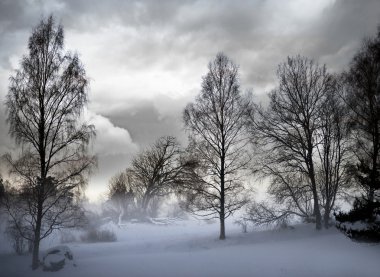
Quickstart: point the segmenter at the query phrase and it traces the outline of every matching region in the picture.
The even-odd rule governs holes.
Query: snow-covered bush
[[[353,209],[347,213],[340,212],[337,214],[335,214],[336,222],[336,227],[346,235],[353,240],[362,242],[363,241],[380,242],[380,201],[370,202],[363,199],[356,199],[354,205]]]
[[[52,248],[51,248],[46,251],[43,257],[42,263],[44,272],[45,271],[57,271],[63,268],[65,265],[67,261],[73,261],[73,254],[69,247],[65,246],[57,246]],[[75,266],[75,262],[73,265]]]

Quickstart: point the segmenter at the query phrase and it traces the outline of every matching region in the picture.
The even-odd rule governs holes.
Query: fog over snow
[[[340,73],[347,69],[365,37],[375,37],[380,24],[380,0],[236,0],[129,0],[0,0],[0,277],[33,276],[164,276],[292,276],[380,276],[380,202],[376,167],[370,170],[363,154],[376,156],[366,148],[371,142],[349,115],[355,105],[367,110],[366,95],[346,95],[336,100],[330,92],[339,94],[341,87],[335,78],[321,70],[314,83],[309,72],[300,70],[302,81],[287,76],[290,82],[307,84],[300,88],[296,85],[286,91],[294,92],[289,103],[274,100],[282,91],[273,94],[273,109],[261,114],[261,124],[251,122],[256,107],[233,88],[239,83],[242,92],[253,92],[254,103],[267,105],[269,92],[278,86],[277,68],[289,56],[301,55],[325,64],[329,72]],[[36,176],[31,159],[20,163],[29,178],[24,180],[25,189],[12,190],[8,184],[22,184],[9,178],[3,154],[17,154],[21,148],[9,134],[5,108],[10,78],[20,66],[21,58],[27,54],[28,39],[34,27],[51,14],[64,27],[65,50],[78,53],[90,83],[88,90],[89,102],[75,124],[85,122],[95,127],[97,137],[89,142],[89,153],[97,155],[97,166],[93,169],[86,190],[87,199],[78,197],[81,175],[94,160],[81,156],[83,147],[73,154],[62,146],[82,145],[90,131],[79,132],[60,124],[69,112],[57,113],[55,108],[47,108],[50,126],[41,115],[32,128],[31,143],[46,146],[51,140],[50,152],[58,155],[45,164],[54,165],[44,172],[43,161],[37,167],[41,174]],[[188,135],[184,130],[183,113],[187,104],[194,101],[208,81],[221,84],[213,73],[221,68],[206,67],[216,57],[214,65],[227,65],[228,94],[211,88],[220,97],[206,108],[208,97],[197,98],[198,106],[188,106],[185,118],[210,135],[213,145],[199,143],[184,155],[181,147],[188,145]],[[36,102],[73,103],[72,99],[35,94]],[[45,139],[41,139],[41,126],[57,127],[65,128]],[[302,58],[298,57],[288,61],[288,67],[303,68]],[[307,115],[310,102],[317,115],[312,124]],[[234,84],[234,65],[227,62],[229,58],[239,67],[239,78]],[[273,176],[272,192],[266,193],[267,175]],[[368,198],[352,204],[359,193],[368,193]],[[22,91],[14,96],[21,108],[30,101],[18,101]],[[25,121],[32,121],[36,109],[30,109]],[[72,70],[69,75],[79,83],[78,71]],[[363,140],[351,137],[352,133],[365,135]],[[355,91],[355,83],[344,83]],[[353,213],[338,213],[353,208]],[[345,104],[353,99],[355,104],[350,106]],[[223,118],[232,125],[222,125]],[[33,43],[41,47],[40,38]],[[202,79],[208,71],[212,77]],[[300,105],[291,100],[301,98]],[[327,132],[326,126],[337,132]],[[39,144],[34,138],[39,133]]]
[[[200,90],[201,78],[206,72],[208,62],[221,50],[240,66],[242,90],[252,90],[258,99],[264,99],[267,92],[275,86],[275,72],[278,64],[289,55],[299,54],[314,58],[321,63],[326,63],[329,70],[337,72],[345,68],[359,45],[362,37],[374,35],[380,18],[380,1],[328,0],[312,1],[306,0],[284,1],[267,0],[245,1],[134,1],[71,0],[65,1],[13,0],[1,0],[0,8],[0,102],[4,102],[10,75],[18,67],[22,55],[26,53],[27,41],[32,29],[42,17],[52,13],[64,26],[66,48],[78,52],[91,81],[89,95],[88,116],[99,132],[93,149],[98,153],[99,165],[89,184],[87,194],[94,201],[106,188],[108,180],[116,172],[124,169],[128,164],[133,153],[150,144],[163,135],[175,135],[185,144],[186,138],[182,124],[182,112],[184,107]],[[13,150],[14,145],[8,134],[8,128],[5,121],[4,105],[0,105],[0,155]]]
[[[167,277],[188,276],[201,276],[205,277],[216,276],[263,276],[270,277],[284,276],[301,277],[308,276],[361,277],[377,276],[380,269],[378,261],[380,248],[378,244],[362,244],[354,243],[334,228],[328,230],[316,231],[312,225],[296,225],[294,229],[280,230],[258,230],[243,234],[238,226],[234,225],[229,220],[227,226],[229,234],[226,241],[217,240],[218,226],[218,221],[208,222],[192,220],[179,220],[168,225],[136,224],[129,223],[122,227],[110,224],[104,227],[117,233],[117,242],[101,243],[86,243],[76,242],[66,243],[74,253],[74,263],[69,263],[59,272],[43,272],[41,268],[32,272],[28,266],[30,262],[30,256],[3,255],[0,250],[0,261],[2,265],[0,276],[14,277],[19,276],[64,276],[79,276],[83,277],[92,276],[106,277],[113,276],[163,276]],[[43,242],[44,249],[57,245],[59,233],[53,235]]]

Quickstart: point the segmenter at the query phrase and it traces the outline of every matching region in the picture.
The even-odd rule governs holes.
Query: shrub
[[[90,229],[85,233],[85,234],[81,236],[81,240],[85,242],[113,242],[117,240],[116,234],[111,230],[106,230],[108,229],[102,230],[98,230],[94,228]]]
[[[10,224],[6,229],[5,232],[12,244],[12,246],[15,252],[19,255],[21,255],[27,252],[27,251],[31,252],[31,245],[32,247],[31,241],[26,240],[25,238],[21,236],[20,232],[14,224]]]
[[[76,236],[71,232],[69,231],[62,231],[61,233],[61,237],[60,239],[61,243],[65,244],[67,243],[76,242],[77,240]]]

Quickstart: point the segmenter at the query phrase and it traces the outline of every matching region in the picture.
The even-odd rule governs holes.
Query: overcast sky
[[[222,51],[239,65],[242,90],[252,90],[258,99],[263,99],[266,93],[276,86],[276,67],[288,56],[299,54],[316,59],[320,64],[325,63],[331,72],[345,70],[364,37],[375,35],[380,19],[380,1],[334,0],[306,0],[206,1],[136,1],[72,0],[66,1],[0,0],[0,155],[13,150],[14,146],[8,135],[3,104],[9,82],[9,77],[19,64],[22,55],[26,53],[27,42],[33,28],[41,18],[52,13],[65,29],[65,49],[78,52],[91,81],[89,95],[90,101],[86,115],[89,121],[97,127],[97,138],[92,149],[98,154],[99,168],[91,179],[87,192],[88,196],[93,199],[106,190],[108,180],[114,174],[127,167],[132,155],[152,143],[160,136],[172,134],[185,144],[186,136],[182,126],[182,111],[185,105],[199,93],[202,76],[206,73],[208,62],[215,57],[217,52]]]

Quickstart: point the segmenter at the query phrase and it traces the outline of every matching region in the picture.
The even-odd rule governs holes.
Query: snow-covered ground
[[[128,223],[122,228],[110,225],[109,228],[114,228],[118,238],[117,242],[103,243],[87,243],[77,242],[65,244],[71,248],[74,255],[76,267],[70,264],[58,272],[31,271],[29,267],[31,260],[30,256],[18,256],[8,253],[7,247],[0,248],[0,276],[52,276],[56,277],[67,276],[95,277],[100,276],[174,276],[178,277],[187,276],[345,276],[380,276],[380,244],[354,243],[334,228],[329,230],[315,231],[313,225],[296,225],[294,229],[241,232],[240,228],[230,222],[226,225],[228,238],[224,241],[218,241],[218,222],[208,223],[202,221],[188,220],[179,221],[169,225],[157,225],[137,223]],[[45,247],[52,247],[45,243]]]

